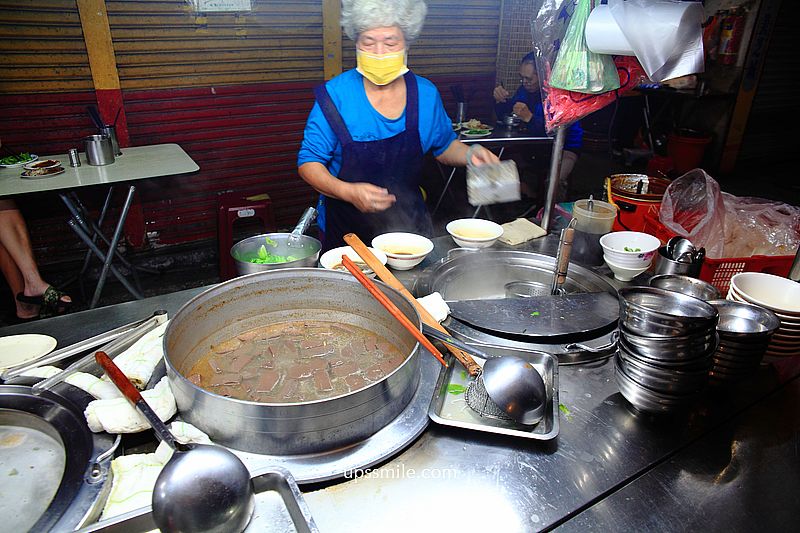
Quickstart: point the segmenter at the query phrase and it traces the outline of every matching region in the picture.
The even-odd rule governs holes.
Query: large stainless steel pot
[[[279,269],[301,267],[314,267],[317,263],[322,242],[314,238],[306,235],[300,235],[297,242],[289,246],[289,238],[292,233],[270,233],[249,237],[235,244],[231,249],[230,253],[234,260],[237,275],[242,275]],[[277,244],[267,248],[272,255],[289,256],[294,256],[298,259],[281,263],[261,264],[249,262],[249,258],[257,256],[259,248],[266,243],[267,237]]]
[[[183,418],[209,434],[214,441],[236,449],[257,453],[284,455],[312,453],[334,449],[363,440],[382,428],[404,409],[415,393],[419,380],[418,343],[349,273],[309,268],[291,268],[253,274],[230,280],[200,294],[183,306],[170,322],[164,337],[166,367],[172,390]],[[361,390],[330,399],[297,403],[263,403],[226,398],[193,385],[184,375],[212,345],[249,329],[278,322],[304,319],[330,320],[362,327],[382,336],[408,354],[403,364],[391,374]],[[376,282],[392,301],[420,328],[421,322],[415,308],[397,291],[380,282]]]

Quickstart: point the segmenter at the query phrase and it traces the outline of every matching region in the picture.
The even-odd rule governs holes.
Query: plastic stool
[[[265,233],[274,232],[276,227],[275,218],[269,195],[265,193],[246,196],[241,193],[221,193],[217,199],[218,221],[219,270],[221,280],[225,281],[236,276],[236,271],[234,261],[230,254],[233,244],[233,226],[236,221],[243,218],[257,218],[263,223]]]

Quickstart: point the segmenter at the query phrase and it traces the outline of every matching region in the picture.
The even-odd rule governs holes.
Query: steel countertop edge
[[[561,432],[556,440],[541,443],[432,425],[407,449],[362,477],[304,489],[307,502],[321,531],[370,531],[379,527],[384,531],[430,530],[455,527],[461,531],[530,531],[559,527],[565,529],[686,529],[731,524],[737,529],[752,529],[768,523],[779,526],[800,524],[798,479],[800,436],[800,357],[770,360],[752,381],[729,391],[710,392],[688,413],[667,417],[655,417],[634,411],[618,392],[613,376],[614,359],[560,368]],[[1,329],[0,335],[38,332],[55,336],[61,347],[163,308],[173,314],[203,287]],[[395,273],[409,287],[421,272],[454,246],[449,236],[435,238],[436,250],[415,270]],[[495,248],[553,253],[558,240],[552,235],[514,247],[497,244]],[[703,509],[713,509],[727,514],[716,518]]]

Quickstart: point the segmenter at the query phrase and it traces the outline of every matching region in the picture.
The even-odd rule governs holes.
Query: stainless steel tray
[[[303,496],[290,472],[282,468],[272,467],[253,477],[255,492],[255,510],[245,532],[257,532],[262,533],[277,532],[318,533],[318,529]],[[148,532],[156,528],[149,508],[134,511],[100,522],[80,530],[80,533],[97,532],[113,533]]]
[[[472,410],[466,403],[463,392],[457,392],[466,388],[471,379],[461,365],[451,357],[448,368],[442,367],[428,413],[431,420],[442,425],[457,427],[530,439],[547,440],[555,438],[559,432],[558,363],[556,356],[543,352],[506,348],[481,346],[481,350],[492,356],[514,355],[531,362],[543,378],[547,392],[547,403],[544,418],[537,425],[530,427],[522,426],[513,422],[482,417]],[[482,360],[476,358],[477,362],[482,366]]]

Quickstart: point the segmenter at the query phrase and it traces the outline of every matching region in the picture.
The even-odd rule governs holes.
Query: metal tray
[[[280,532],[315,533],[319,532],[303,496],[290,472],[283,468],[273,467],[259,473],[253,477],[255,492],[255,510],[245,532],[257,532],[261,533]],[[129,512],[80,530],[80,533],[96,532],[115,533],[147,532],[156,528],[149,508]]]
[[[513,422],[482,417],[467,406],[463,393],[453,394],[448,390],[459,386],[466,389],[470,379],[465,370],[451,357],[448,368],[442,367],[428,414],[431,419],[438,424],[530,439],[547,440],[555,438],[559,432],[558,361],[555,355],[543,352],[506,348],[481,346],[482,350],[493,356],[510,355],[520,357],[532,363],[542,376],[547,390],[547,403],[544,418],[537,425],[530,427],[522,426]],[[476,358],[477,363],[482,366],[482,360]]]

